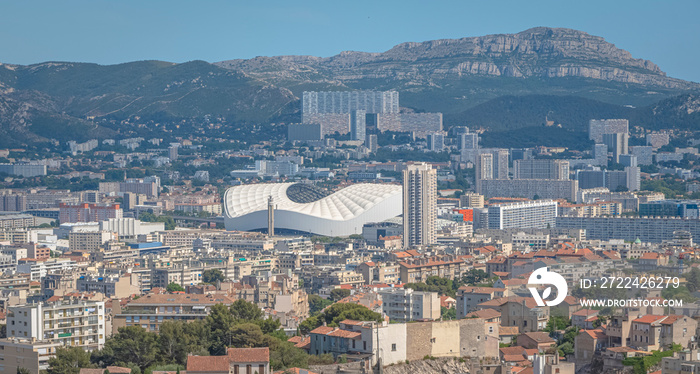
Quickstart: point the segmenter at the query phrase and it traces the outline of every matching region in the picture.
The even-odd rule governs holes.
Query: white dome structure
[[[308,184],[296,183],[267,183],[236,186],[228,189],[224,194],[223,203],[226,230],[246,231],[267,229],[268,200],[271,196],[275,206],[274,221],[275,230],[287,230],[303,232],[326,236],[346,236],[354,234],[361,234],[363,225],[367,223],[384,221],[402,214],[402,186],[389,184],[354,184],[328,195],[325,191]]]

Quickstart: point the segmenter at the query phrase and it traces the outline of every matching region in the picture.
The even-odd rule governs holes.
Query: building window
[[[396,344],[392,344],[391,350],[394,351],[398,350],[397,349]]]

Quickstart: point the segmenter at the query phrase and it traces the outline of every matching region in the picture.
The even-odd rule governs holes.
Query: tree
[[[350,296],[351,292],[350,290],[346,289],[333,289],[330,293],[330,299],[333,301],[337,301],[349,296]]]
[[[303,351],[292,344],[287,342],[281,342],[275,349],[270,351],[270,364],[274,370],[282,370],[293,367],[297,367],[304,368],[308,367],[308,355]]]
[[[216,284],[218,280],[220,282],[225,280],[224,274],[218,269],[209,269],[204,271],[202,275],[202,279],[204,283],[212,284]]]
[[[463,276],[462,280],[465,284],[472,285],[476,285],[484,280],[488,279],[488,274],[484,270],[478,269],[471,269],[468,273]]]
[[[174,282],[171,282],[166,288],[167,292],[173,293],[174,292],[184,292],[185,290],[183,287],[178,284]]]
[[[81,368],[94,368],[90,361],[90,353],[87,352],[80,347],[71,347],[69,348],[58,348],[56,352],[56,356],[49,359],[49,365],[48,374],[78,374]]]
[[[592,325],[594,329],[599,327],[605,324],[607,320],[605,316],[599,315],[593,323]]]
[[[302,322],[299,327],[302,334],[308,334],[308,332],[320,326],[325,322],[330,326],[338,326],[338,323],[346,319],[364,321],[374,321],[381,322],[382,318],[381,314],[373,312],[364,306],[363,305],[346,303],[337,303],[330,306],[317,316],[311,317]]]
[[[222,304],[215,304],[212,308],[205,320],[205,325],[210,337],[208,348],[211,355],[222,355],[226,353],[226,347],[231,344],[231,332],[233,327],[236,323],[236,320],[229,308]]]
[[[262,319],[263,315],[262,311],[256,304],[248,302],[243,299],[238,299],[231,305],[230,310],[231,313],[236,320],[249,321],[254,321]]]
[[[187,323],[183,321],[164,321],[160,326],[158,338],[160,358],[160,361],[166,362],[171,360],[185,366],[188,354],[192,352],[193,340],[192,338],[185,330]]]
[[[261,319],[254,321],[261,329],[264,334],[272,334],[276,331],[280,329],[281,323],[279,319],[275,319],[271,317],[266,318],[268,319]]]
[[[257,324],[251,323],[243,323],[233,326],[231,333],[232,338],[231,341],[231,346],[237,348],[252,348],[264,346],[264,335],[261,329]]]
[[[28,369],[20,367],[18,367],[17,370],[17,374],[31,374],[31,373]]]
[[[310,314],[313,315],[330,305],[334,303],[330,300],[325,299],[317,295],[309,295],[308,298]]]
[[[159,354],[159,344],[157,334],[149,332],[138,326],[126,326],[118,329],[118,333],[110,339],[106,341],[104,351],[109,354],[105,359],[107,365],[114,364],[133,363],[143,371],[151,365],[157,362]]]
[[[455,308],[451,308],[441,307],[441,316],[443,320],[456,320],[457,318],[456,314],[456,310]]]

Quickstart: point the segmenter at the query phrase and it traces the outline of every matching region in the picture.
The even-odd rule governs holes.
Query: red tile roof
[[[487,308],[489,309],[484,309],[469,313],[465,315],[465,318],[476,318],[491,319],[501,317],[501,313],[493,309]]]
[[[335,329],[332,327],[324,326],[320,326],[310,331],[310,334],[317,334],[326,335],[333,331]]]
[[[228,373],[230,368],[230,363],[265,363],[269,362],[269,348],[228,348],[226,356],[188,356],[187,365],[187,373],[214,372],[223,372]]]
[[[187,373],[197,373],[202,372],[206,373],[211,372],[229,372],[230,368],[230,360],[228,356],[188,356],[187,363]]]
[[[231,362],[238,363],[248,363],[269,362],[269,348],[266,347],[262,348],[227,348],[227,357],[230,357]]]
[[[654,315],[649,314],[633,320],[632,322],[636,322],[640,323],[651,324],[663,319],[667,317],[666,316]]]
[[[584,332],[588,334],[591,338],[597,339],[599,340],[604,339],[607,337],[605,333],[601,330],[603,329],[597,329],[593,330],[584,330]]]

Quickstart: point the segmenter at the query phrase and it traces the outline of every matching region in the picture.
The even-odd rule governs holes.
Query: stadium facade
[[[266,230],[268,222],[268,206],[270,196],[275,207],[274,212],[275,231],[285,231],[302,232],[326,236],[346,236],[354,234],[362,234],[362,226],[367,223],[384,221],[402,214],[402,189],[401,185],[381,184],[355,184],[329,194],[324,190],[302,183],[266,183],[237,186],[230,188],[225,192],[223,204],[226,230],[251,231]]]

